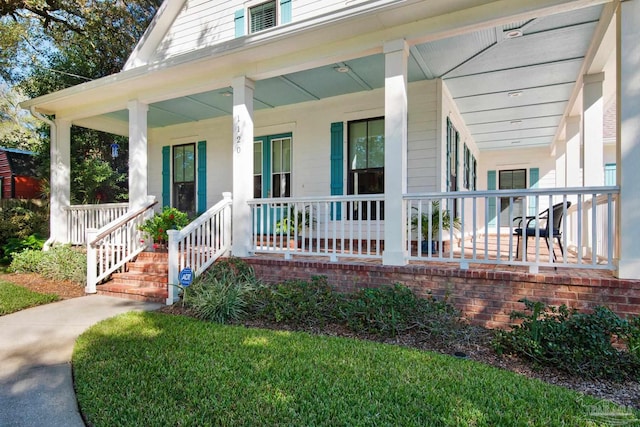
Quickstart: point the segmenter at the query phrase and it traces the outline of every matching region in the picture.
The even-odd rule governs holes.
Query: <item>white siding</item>
[[[235,38],[235,10],[244,9],[262,3],[262,0],[192,0],[187,2],[185,6],[178,16],[150,59],[151,63],[181,54],[227,41]],[[308,19],[361,3],[365,0],[292,0],[291,4],[292,16],[292,22]],[[245,27],[249,15],[245,12]],[[279,0],[277,0],[279,10]]]
[[[326,196],[330,194],[330,127],[332,122],[344,121],[345,125],[344,137],[345,141],[344,187],[346,192],[346,142],[348,121],[384,116],[384,89],[379,89],[272,109],[255,111],[255,136],[292,132],[293,138],[292,196]],[[149,192],[160,199],[162,194],[162,146],[207,140],[207,201],[209,206],[220,200],[222,191],[232,191],[231,116],[227,117],[151,130],[149,136],[149,165],[158,165],[149,172]],[[434,80],[409,84],[409,100],[408,147],[409,165],[408,176],[409,192],[435,191],[436,163],[435,147],[436,143],[436,86]],[[248,170],[247,179],[252,175]]]

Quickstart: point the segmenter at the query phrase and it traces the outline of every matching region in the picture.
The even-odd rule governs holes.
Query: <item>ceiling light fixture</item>
[[[507,30],[503,32],[503,36],[508,39],[517,38],[523,36],[523,33],[521,29],[510,29],[512,30]]]
[[[341,73],[346,73],[350,71],[350,69],[348,66],[344,65],[342,66],[338,66],[334,68],[335,71]]]
[[[225,97],[229,97],[232,96],[232,92],[230,91],[224,91],[219,93],[221,94],[221,95]]]
[[[523,91],[511,91],[513,92],[508,92],[508,96],[513,98],[522,96],[523,95]]]

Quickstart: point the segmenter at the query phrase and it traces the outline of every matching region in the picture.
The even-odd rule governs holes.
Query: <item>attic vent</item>
[[[250,20],[250,33],[257,32],[269,28],[277,26],[277,18],[276,1],[274,0],[249,8]]]

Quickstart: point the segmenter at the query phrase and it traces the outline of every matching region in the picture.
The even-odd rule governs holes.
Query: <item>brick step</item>
[[[127,263],[127,271],[133,273],[142,273],[161,274],[168,275],[168,264],[166,263],[150,262],[146,261],[139,261]]]
[[[137,256],[137,260],[145,262],[164,262],[164,263],[168,262],[168,253],[164,252],[142,252]]]
[[[150,302],[165,303],[168,296],[167,288],[162,289],[154,287],[134,287],[126,285],[116,284],[109,282],[106,284],[97,286],[97,294],[102,295],[117,297],[125,299]]]
[[[147,287],[166,288],[168,284],[168,278],[166,274],[141,273],[133,272],[126,272],[124,273],[114,273],[112,276],[112,282],[125,285],[143,287]]]

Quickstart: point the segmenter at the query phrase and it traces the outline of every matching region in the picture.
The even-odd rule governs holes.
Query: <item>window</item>
[[[527,189],[526,176],[527,169],[516,169],[514,170],[503,170],[499,171],[498,189],[504,190]],[[513,199],[513,215],[509,216],[509,197],[504,197],[500,199],[500,220],[501,224],[508,225],[513,217],[522,216],[522,205],[518,202],[522,199],[518,197]]]
[[[616,164],[614,163],[610,163],[605,165],[604,174],[604,184],[607,186],[615,186],[616,184],[617,177],[616,176]]]
[[[277,8],[276,1],[274,0],[249,8],[250,24],[250,33],[254,33],[269,28],[277,26]]]
[[[282,197],[291,197],[292,146],[292,137],[290,133],[286,134],[256,137],[254,141],[253,166],[253,197],[257,199],[273,197],[277,198]]]
[[[272,176],[272,197],[291,197],[291,138],[279,138],[277,139],[272,139],[271,142]]]
[[[358,195],[363,194],[384,194],[384,188],[385,134],[384,125],[384,117],[350,122],[348,128],[348,194]],[[366,206],[362,205],[362,220],[367,218]],[[372,212],[369,219],[378,219],[378,213]],[[354,208],[354,219],[358,219],[360,213]],[[382,211],[379,216],[382,220]]]
[[[476,191],[476,169],[477,165],[476,160],[471,151],[465,143],[464,146],[464,187],[472,191]]]
[[[196,169],[195,164],[195,144],[189,144],[173,146],[173,207],[188,213],[191,217],[195,215],[195,173]]]

